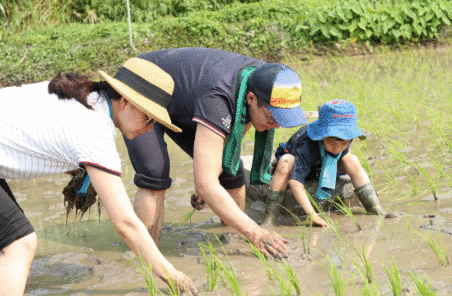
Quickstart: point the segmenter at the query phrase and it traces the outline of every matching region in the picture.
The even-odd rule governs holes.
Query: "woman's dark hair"
[[[48,92],[51,94],[55,94],[61,99],[69,99],[73,98],[89,109],[93,108],[87,103],[87,99],[88,95],[92,92],[98,92],[105,91],[108,95],[110,99],[115,100],[120,99],[121,95],[112,87],[108,83],[104,81],[95,82],[89,79],[88,77],[81,75],[77,72],[78,73],[68,73],[63,75],[59,72],[50,82],[48,86]]]

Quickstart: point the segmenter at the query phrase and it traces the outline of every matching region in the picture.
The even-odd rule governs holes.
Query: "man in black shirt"
[[[193,159],[193,169],[196,194],[227,224],[246,236],[267,256],[287,256],[288,252],[285,239],[260,227],[243,212],[245,204],[245,183],[243,165],[237,162],[232,166],[239,168],[233,173],[225,172],[224,154],[239,155],[240,151],[234,147],[224,153],[228,137],[236,137],[239,141],[252,125],[258,133],[281,127],[292,127],[307,123],[299,104],[301,97],[301,82],[297,73],[285,65],[266,63],[257,59],[221,50],[200,48],[182,48],[176,49],[161,50],[141,55],[138,57],[152,62],[171,75],[175,83],[171,101],[166,107],[172,123],[182,129],[182,133],[176,133],[156,123],[152,132],[147,133],[132,140],[125,139],[131,160],[136,172],[134,182],[139,187],[135,200],[134,209],[145,224],[156,242],[158,243],[163,220],[165,191],[172,185],[169,175],[170,161],[163,137],[165,133]],[[239,87],[242,86],[243,109],[237,103],[240,94]],[[243,112],[242,118],[237,111]]]

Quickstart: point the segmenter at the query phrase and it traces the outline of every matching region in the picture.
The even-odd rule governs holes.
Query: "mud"
[[[328,215],[340,227],[337,233],[331,228],[326,229],[314,227],[281,226],[269,228],[287,238],[290,252],[289,262],[298,278],[302,295],[335,295],[330,278],[333,265],[348,284],[347,295],[361,295],[365,285],[359,273],[362,267],[358,253],[365,253],[373,269],[374,279],[379,295],[393,295],[385,268],[391,269],[393,264],[400,273],[403,287],[403,295],[415,295],[417,291],[410,277],[412,273],[429,280],[437,295],[452,295],[452,267],[439,267],[436,256],[426,243],[423,236],[430,235],[443,241],[447,253],[452,257],[452,191],[450,186],[440,185],[437,192],[440,201],[435,201],[432,194],[423,192],[411,194],[411,180],[403,175],[396,177],[397,186],[386,191],[385,171],[378,164],[415,173],[413,168],[392,164],[379,138],[375,135],[368,135],[367,142],[377,150],[367,160],[372,169],[374,184],[378,184],[379,198],[384,208],[399,214],[392,220],[363,214],[359,203],[352,206],[360,231],[349,217],[333,212]],[[82,218],[69,215],[67,227],[62,191],[70,179],[67,174],[24,181],[8,180],[10,185],[23,209],[35,228],[39,239],[37,252],[32,265],[25,295],[148,295],[144,280],[130,260],[135,257],[116,232],[104,211],[99,214],[95,204]],[[191,211],[190,198],[194,192],[192,162],[179,148],[170,143],[172,187],[167,191],[164,225],[160,246],[162,252],[176,268],[188,274],[205,295],[231,295],[221,282],[214,291],[207,291],[205,261],[198,244],[213,244],[223,262],[230,261],[242,291],[243,295],[280,295],[280,283],[269,279],[264,266],[253,254],[243,238],[229,227],[223,226],[219,218],[208,208],[195,213],[187,223],[174,223]],[[123,182],[132,201],[136,190],[133,182],[133,169],[129,161],[122,139],[117,138],[123,166]],[[428,151],[419,148],[428,146],[428,139],[419,138],[419,147],[406,146],[401,148],[420,161]],[[255,199],[247,207],[261,213],[265,205],[261,200]],[[165,284],[156,278],[157,286],[164,295],[168,295]],[[270,261],[271,266],[286,276],[279,262]],[[421,162],[423,167],[429,167],[428,163]],[[443,161],[450,165],[450,158]]]

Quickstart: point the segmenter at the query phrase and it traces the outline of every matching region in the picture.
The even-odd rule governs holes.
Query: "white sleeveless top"
[[[116,132],[105,97],[100,95],[96,92],[89,95],[88,102],[95,110],[90,110],[74,99],[66,100],[60,100],[56,95],[48,93],[48,82],[43,82],[17,87],[11,87],[0,89],[0,178],[19,179],[28,179],[48,175],[53,175],[73,170],[87,165],[95,167],[116,175],[121,176],[121,164],[119,155],[116,148]]]

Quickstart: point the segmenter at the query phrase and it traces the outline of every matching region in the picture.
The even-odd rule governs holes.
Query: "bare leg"
[[[138,188],[135,198],[134,203],[134,210],[138,217],[144,224],[148,230],[154,241],[157,246],[159,245],[159,241],[164,217],[164,199],[166,190],[154,190],[143,188]]]
[[[366,172],[360,163],[358,157],[350,153],[348,153],[341,159],[339,163],[342,168],[350,177],[353,185],[355,189],[356,189],[370,182],[369,178]]]
[[[0,296],[16,296],[23,295],[27,279],[33,258],[37,248],[37,238],[36,233],[32,233],[15,241],[0,251]]]
[[[231,196],[236,203],[243,212],[245,209],[246,193],[246,189],[244,184],[243,186],[238,188],[232,189],[228,189],[227,191]]]
[[[288,185],[288,181],[295,162],[295,158],[293,155],[289,154],[284,154],[280,159],[277,165],[277,167],[275,173],[272,178],[270,185],[270,189],[274,191],[285,191]]]

